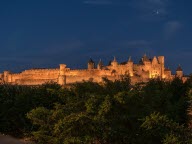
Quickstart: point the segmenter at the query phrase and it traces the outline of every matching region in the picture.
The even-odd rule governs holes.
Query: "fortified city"
[[[12,73],[9,71],[4,71],[0,76],[0,82],[12,84],[25,85],[40,85],[47,82],[55,82],[61,85],[72,84],[72,83],[86,81],[101,82],[103,77],[113,81],[120,78],[123,75],[130,75],[132,83],[142,82],[146,82],[152,78],[158,78],[167,80],[171,80],[175,77],[180,77],[183,81],[187,81],[187,77],[184,77],[182,67],[179,65],[174,76],[171,71],[171,70],[165,67],[165,63],[164,56],[157,56],[159,57],[154,56],[152,59],[148,58],[146,53],[140,60],[137,64],[132,61],[131,56],[126,62],[118,63],[115,57],[107,66],[104,66],[102,61],[100,60],[96,66],[94,61],[90,58],[87,65],[87,69],[77,69],[73,70],[69,68],[64,64],[60,64],[60,67],[56,69],[31,69],[23,71],[20,73]]]

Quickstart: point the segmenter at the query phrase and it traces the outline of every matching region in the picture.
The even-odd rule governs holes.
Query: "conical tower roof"
[[[183,71],[180,65],[179,65],[177,69],[175,70],[178,71]]]
[[[150,61],[146,54],[144,54],[143,59],[143,61],[150,62]]]
[[[131,58],[131,56],[129,56],[128,62],[133,62]]]
[[[94,63],[94,61],[90,58],[88,62],[90,64]]]
[[[150,62],[150,61],[146,54],[144,54],[143,58],[143,62]]]
[[[114,58],[113,62],[117,62],[115,55]]]
[[[98,65],[102,66],[103,64],[102,60],[100,58]]]

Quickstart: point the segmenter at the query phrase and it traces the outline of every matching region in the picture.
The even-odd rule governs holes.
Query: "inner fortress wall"
[[[66,77],[66,83],[68,84],[78,82],[82,82],[84,79],[84,81],[88,81],[101,82],[102,81],[102,77],[106,77],[111,76],[111,72],[106,70],[102,70],[92,69],[90,70],[71,70],[65,73]]]
[[[65,75],[68,76],[88,76],[88,77],[93,75],[96,76],[110,75],[112,73],[110,71],[104,70],[92,69],[90,70],[84,69],[82,70],[71,70],[66,72]]]
[[[66,79],[66,83],[69,84],[75,83],[78,82],[87,81],[98,82],[98,83],[102,82],[103,77],[107,77],[106,78],[113,81],[118,79],[118,77],[110,76],[95,76],[97,75],[93,76],[94,75],[90,76],[67,76]]]
[[[112,67],[110,67],[108,68],[112,70],[113,68],[115,69],[118,74],[119,75],[130,74],[130,76],[133,76],[133,66],[131,65],[126,64],[124,65],[119,65],[115,67],[116,68]]]
[[[97,76],[91,77],[93,76],[67,76],[66,79],[66,83],[69,84],[77,82],[87,81],[100,82],[102,81],[102,77]]]

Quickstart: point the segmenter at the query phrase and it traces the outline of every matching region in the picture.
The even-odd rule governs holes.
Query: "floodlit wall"
[[[155,57],[152,59],[148,59],[145,55],[145,58],[142,58],[143,62],[142,61],[138,64],[134,64],[129,58],[129,61],[120,64],[114,59],[109,66],[103,66],[99,69],[95,68],[81,69],[72,70],[69,68],[64,64],[60,64],[60,67],[56,69],[32,69],[23,71],[20,73],[12,73],[8,71],[4,71],[0,76],[0,82],[11,83],[9,84],[30,85],[40,85],[47,82],[55,82],[61,85],[70,84],[72,83],[86,81],[101,82],[103,77],[105,77],[109,79],[110,80],[114,80],[119,79],[121,75],[125,75],[126,74],[131,76],[131,79],[132,83],[148,81],[150,78],[154,78],[158,77],[167,79],[171,79],[175,76],[171,75],[171,71],[165,70],[164,63],[164,56]],[[180,75],[181,77],[182,70],[180,73],[179,77]],[[182,79],[186,80],[186,77]],[[178,71],[177,74],[178,76]]]

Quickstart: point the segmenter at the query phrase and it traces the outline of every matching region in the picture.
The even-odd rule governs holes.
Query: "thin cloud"
[[[170,39],[175,36],[177,32],[181,29],[182,25],[181,22],[177,21],[170,21],[166,23],[164,27],[164,37],[166,40]]]
[[[167,5],[168,5],[168,1],[166,0],[140,0],[139,5],[140,3],[140,7],[141,9],[150,10],[162,10],[166,11]]]
[[[147,0],[148,3],[158,6],[165,6],[165,3],[168,1],[166,0]]]
[[[160,18],[161,19],[167,15],[168,15],[169,12],[168,7],[170,3],[170,0],[132,0],[131,4],[133,8],[134,8],[139,11],[140,15],[140,18],[145,19],[149,19],[151,20],[152,18],[156,18],[156,19]]]
[[[94,5],[108,5],[112,4],[112,2],[108,0],[87,0],[82,2],[85,4]]]

